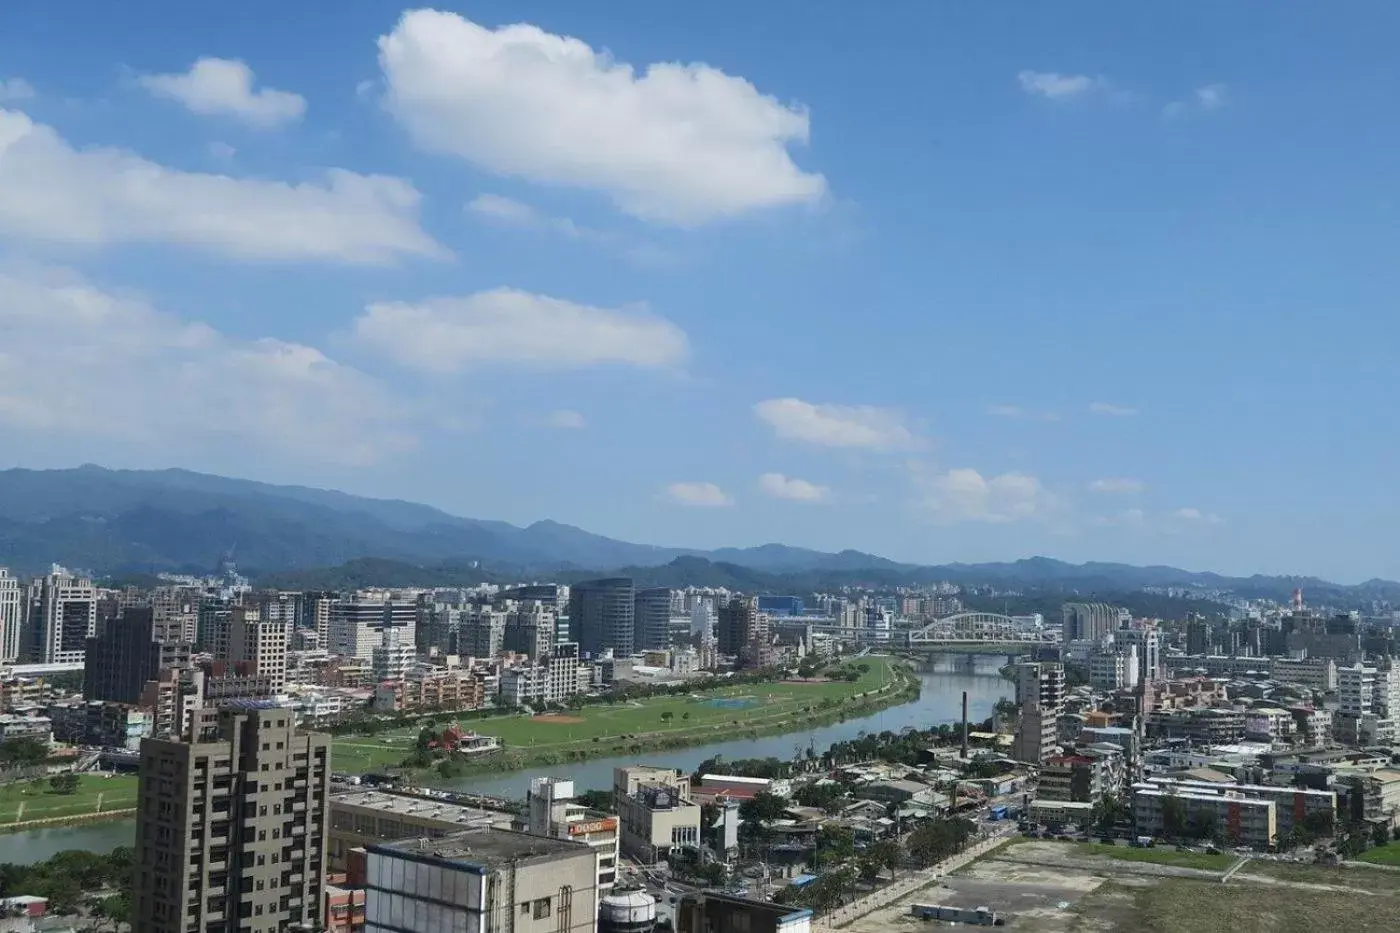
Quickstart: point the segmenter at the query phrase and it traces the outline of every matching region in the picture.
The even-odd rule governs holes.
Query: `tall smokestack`
[[[962,691],[961,722],[961,755],[964,760],[968,758],[969,746],[968,703],[968,695],[967,691]]]

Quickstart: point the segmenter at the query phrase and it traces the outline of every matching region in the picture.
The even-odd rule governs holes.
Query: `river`
[[[573,779],[579,789],[611,789],[613,767],[639,762],[691,771],[706,759],[722,755],[730,759],[771,757],[791,758],[796,750],[812,745],[819,753],[835,742],[854,738],[861,732],[897,731],[907,726],[923,729],[959,719],[962,691],[969,695],[969,717],[974,723],[990,716],[997,699],[1013,695],[1013,685],[998,674],[1005,657],[953,656],[942,658],[920,674],[921,692],[918,700],[845,722],[789,734],[739,740],[658,753],[599,759],[541,770],[535,769],[469,778],[443,785],[454,789],[523,799],[531,777],[546,775]],[[134,843],[134,820],[110,821],[0,835],[0,862],[33,863],[69,848],[103,852]]]

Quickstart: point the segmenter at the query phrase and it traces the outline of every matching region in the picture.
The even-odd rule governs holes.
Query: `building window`
[[[533,907],[532,918],[536,920],[542,919],[551,916],[551,902],[549,898],[542,898],[533,902]]]

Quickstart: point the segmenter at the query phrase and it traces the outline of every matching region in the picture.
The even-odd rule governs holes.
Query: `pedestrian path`
[[[1007,829],[982,838],[960,853],[940,863],[912,873],[845,906],[835,909],[817,920],[812,928],[816,931],[828,931],[840,929],[851,922],[876,910],[884,908],[917,890],[932,883],[944,875],[956,870],[987,853],[1010,837],[1011,830]]]

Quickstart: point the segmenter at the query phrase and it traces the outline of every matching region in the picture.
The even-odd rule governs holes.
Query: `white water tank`
[[[656,921],[656,900],[643,890],[615,890],[600,901],[598,933],[653,933]]]

